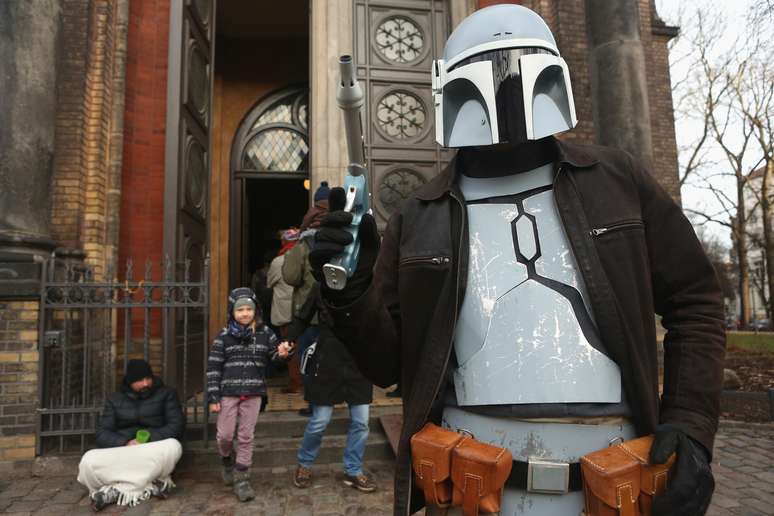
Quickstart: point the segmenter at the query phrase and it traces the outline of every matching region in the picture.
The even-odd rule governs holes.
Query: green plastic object
[[[148,442],[150,438],[150,432],[147,430],[141,429],[136,432],[136,436],[135,438],[138,443],[143,444]]]

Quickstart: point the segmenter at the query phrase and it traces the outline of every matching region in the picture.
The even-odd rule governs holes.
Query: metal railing
[[[107,397],[118,388],[129,358],[144,358],[152,364],[155,374],[177,389],[189,427],[202,426],[202,439],[208,440],[206,396],[201,395],[206,381],[206,362],[208,347],[208,259],[193,266],[189,260],[177,268],[167,259],[160,267],[160,274],[155,274],[151,263],[146,261],[142,278],[135,280],[133,262],[127,261],[123,281],[116,280],[113,271],[107,270],[102,280],[96,280],[93,269],[77,261],[51,258],[43,266],[40,290],[39,343],[40,357],[38,386],[39,406],[37,417],[37,454],[76,452],[81,453],[92,446],[97,420]]]

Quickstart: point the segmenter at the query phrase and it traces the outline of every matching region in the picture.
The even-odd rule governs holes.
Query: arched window
[[[232,168],[237,176],[308,177],[308,86],[287,88],[271,95],[257,104],[244,119],[235,137],[232,155]]]

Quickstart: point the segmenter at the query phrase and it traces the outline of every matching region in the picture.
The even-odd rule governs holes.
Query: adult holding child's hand
[[[293,350],[293,344],[284,340],[283,342],[278,345],[277,352],[279,357],[283,359],[287,359]]]

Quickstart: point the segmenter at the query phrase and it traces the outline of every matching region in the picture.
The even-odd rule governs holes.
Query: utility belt
[[[451,431],[429,423],[411,438],[412,462],[417,485],[423,491],[428,507],[440,508],[459,507],[464,516],[499,513],[504,488],[511,488],[534,493],[558,496],[575,491],[584,491],[584,516],[650,516],[653,496],[666,489],[669,472],[675,456],[665,465],[649,465],[648,458],[653,436],[624,441],[582,456],[580,462],[572,463],[532,458],[527,461],[514,461],[509,450],[478,441],[471,434]]]

